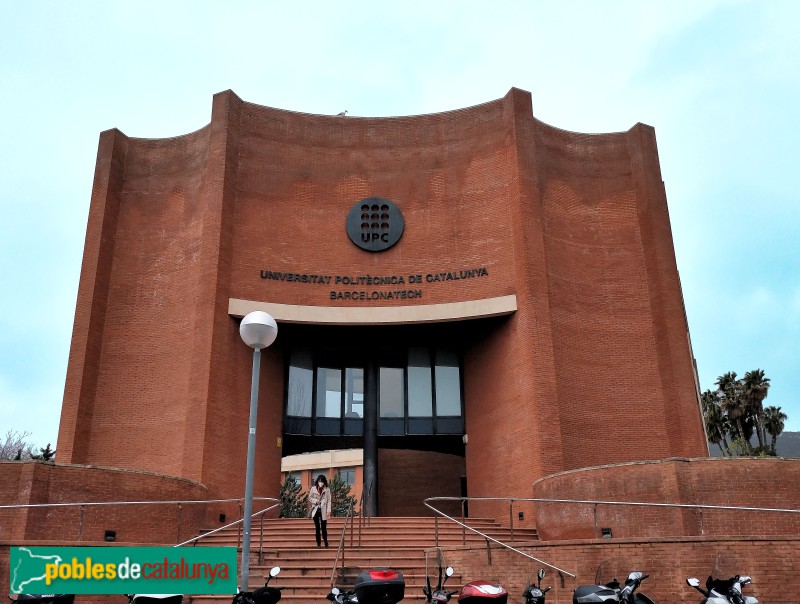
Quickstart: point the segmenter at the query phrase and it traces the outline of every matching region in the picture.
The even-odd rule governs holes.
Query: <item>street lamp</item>
[[[240,592],[248,592],[250,553],[252,504],[257,414],[258,408],[258,396],[261,349],[270,346],[276,339],[278,330],[276,321],[271,315],[263,311],[254,311],[249,313],[242,319],[239,330],[241,338],[246,344],[254,349],[252,374],[246,472],[243,527],[242,554],[240,581]]]

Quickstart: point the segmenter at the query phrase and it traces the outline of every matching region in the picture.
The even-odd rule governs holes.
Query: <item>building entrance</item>
[[[364,512],[373,516],[399,506],[400,502],[382,501],[381,479],[404,480],[425,480],[420,473],[438,476],[442,469],[441,455],[446,455],[448,472],[453,472],[452,456],[463,467],[464,408],[461,375],[463,347],[458,338],[446,337],[453,332],[452,326],[429,326],[424,329],[404,327],[345,327],[291,326],[291,334],[284,333],[284,342],[291,342],[287,360],[286,391],[284,419],[284,455],[339,449],[363,449],[363,472]],[[461,469],[451,478],[460,489]]]

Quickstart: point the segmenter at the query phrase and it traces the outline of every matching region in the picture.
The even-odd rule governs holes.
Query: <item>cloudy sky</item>
[[[31,1],[0,4],[0,362],[0,436],[10,429],[27,431],[38,445],[56,441],[99,132],[114,127],[133,137],[171,137],[196,130],[210,121],[212,94],[231,88],[245,101],[302,112],[370,116],[408,115],[451,110],[499,98],[513,86],[532,92],[535,117],[560,128],[583,132],[620,132],[641,121],[655,127],[691,333],[703,390],[722,373],[762,368],[773,382],[766,403],[781,406],[790,418],[786,429],[800,430],[800,396],[792,380],[800,378],[800,227],[797,138],[800,133],[800,2],[752,0],[495,2],[444,1],[363,2],[111,1]]]

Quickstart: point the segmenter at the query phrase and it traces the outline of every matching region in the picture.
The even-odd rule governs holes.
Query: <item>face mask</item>
[[[317,485],[318,483],[318,487],[322,488],[324,483],[322,482],[318,482]]]

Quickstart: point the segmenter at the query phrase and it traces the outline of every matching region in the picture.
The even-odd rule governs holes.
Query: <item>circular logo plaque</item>
[[[397,243],[401,237],[404,229],[404,219],[398,207],[389,199],[377,197],[368,197],[356,203],[349,212],[346,219],[346,231],[352,242],[363,249],[372,252],[379,252],[388,249]]]

